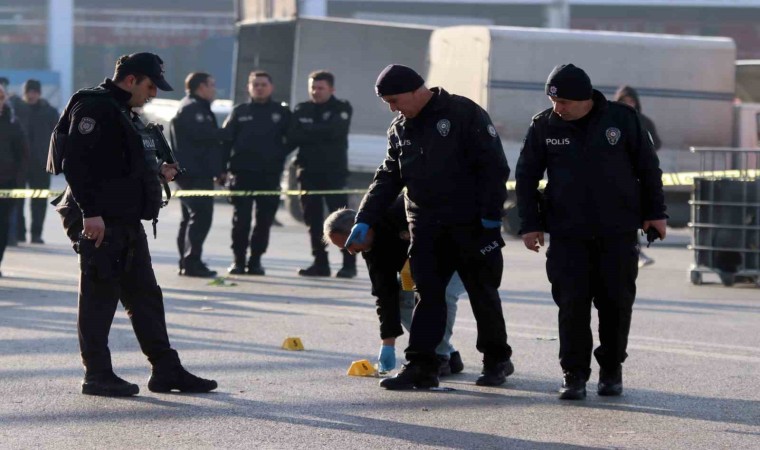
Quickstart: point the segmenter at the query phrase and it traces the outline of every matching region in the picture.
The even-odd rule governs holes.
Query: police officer
[[[171,181],[177,172],[177,164],[157,165],[155,139],[132,110],[155,97],[157,90],[172,91],[164,78],[162,60],[153,53],[137,53],[118,58],[113,79],[107,79],[99,86],[78,91],[70,100],[53,134],[47,170],[57,172],[62,168],[69,186],[62,197],[55,201],[62,216],[66,232],[80,255],[78,334],[85,374],[81,393],[105,396],[130,396],[139,393],[139,387],[114,375],[108,343],[108,336],[118,301],[124,305],[142,350],[153,367],[148,387],[152,392],[207,392],[217,387],[217,382],[196,377],[183,368],[176,351],[171,348],[167,333],[162,295],[152,268],[146,235],[140,220],[153,219],[154,227],[161,203],[160,177]]]
[[[8,95],[5,87],[0,83],[0,137],[0,185],[0,189],[12,189],[17,188],[23,179],[28,159],[28,151],[24,137],[23,129],[13,116],[11,107],[8,103]],[[8,242],[11,211],[13,204],[13,200],[6,198],[0,198],[0,261],[1,263]]]
[[[223,172],[223,159],[221,142],[225,134],[218,126],[215,115],[211,112],[211,105],[216,95],[215,80],[210,74],[202,72],[189,73],[185,80],[186,95],[181,101],[177,114],[171,121],[171,136],[176,154],[185,166],[186,173],[176,181],[179,187],[186,190],[214,190],[214,178]],[[213,212],[213,197],[209,196],[181,197],[182,215],[177,240],[179,255],[179,274],[194,277],[215,277],[217,272],[209,269],[201,259],[203,244],[211,227]]]
[[[476,381],[478,385],[501,385],[514,370],[498,291],[503,269],[501,249],[504,245],[500,227],[509,169],[500,140],[488,114],[470,99],[447,93],[443,88],[428,89],[419,74],[404,65],[389,65],[379,75],[375,90],[393,112],[400,113],[388,129],[388,152],[385,160],[376,172],[373,182],[364,198],[346,246],[362,243],[370,226],[374,225],[405,186],[406,215],[410,223],[411,246],[409,250],[410,263],[419,300],[414,312],[406,356],[409,362],[395,377],[382,380],[381,386],[388,389],[430,388],[438,385],[435,349],[444,334],[446,322],[445,288],[454,272],[458,272],[469,295],[478,328],[477,347],[484,355],[482,376]]]
[[[553,106],[534,116],[522,148],[516,171],[518,206],[522,222],[521,230],[524,246],[537,252],[544,243],[544,232],[551,234],[551,244],[547,251],[547,272],[554,300],[559,309],[560,364],[564,373],[560,399],[581,399],[586,397],[586,384],[591,372],[592,333],[590,327],[590,310],[592,302],[598,310],[600,346],[594,351],[600,370],[597,391],[599,395],[620,395],[622,391],[622,364],[626,358],[626,348],[636,287],[638,252],[637,229],[654,227],[663,239],[666,231],[666,217],[659,162],[652,141],[634,108],[619,103],[607,101],[601,92],[593,89],[589,78],[583,70],[571,64],[556,66],[549,76],[545,90]],[[541,201],[536,187],[547,171],[548,183]],[[545,218],[539,212],[539,202],[545,207]]]
[[[398,276],[408,259],[409,235],[403,197],[399,196],[368,233],[362,245],[353,244],[350,250],[354,252],[361,252],[367,266],[372,286],[372,293],[376,298],[377,313],[380,321],[380,334],[382,343],[378,357],[378,364],[380,372],[388,372],[396,367],[395,344],[396,338],[403,334],[402,326],[409,330],[414,306],[414,294],[400,289]],[[445,376],[461,372],[464,368],[460,353],[450,344],[456,314],[458,297],[465,292],[461,279],[455,271],[446,289],[447,323],[443,339],[436,349],[436,353],[439,363],[438,376]],[[327,217],[324,226],[324,239],[343,249],[355,220],[356,212],[350,209],[340,209]]]
[[[291,114],[286,104],[274,102],[272,98],[274,87],[270,74],[263,71],[254,71],[249,75],[248,90],[251,101],[235,106],[224,126],[230,139],[225,147],[227,167],[231,175],[230,189],[254,191],[279,191],[284,162],[289,150],[285,140]],[[231,274],[265,275],[265,270],[261,264],[261,257],[267,250],[271,228],[279,205],[279,195],[260,195],[253,197],[231,197],[234,208],[232,228],[232,246],[234,261],[227,271]],[[249,239],[254,200],[256,204],[256,222]],[[246,254],[250,245],[251,254],[246,266]]]
[[[288,144],[299,148],[296,160],[297,174],[301,190],[336,190],[345,188],[348,174],[348,135],[352,112],[352,107],[348,102],[334,97],[334,74],[324,71],[315,71],[309,75],[308,84],[310,100],[296,105],[288,133]],[[330,212],[347,205],[347,195],[343,194],[321,195],[317,194],[308,194],[301,197],[304,220],[309,230],[314,261],[311,266],[298,272],[302,276],[331,276],[326,248],[322,238],[324,203]],[[335,276],[343,278],[352,278],[356,276],[356,257],[343,250],[343,266]]]
[[[23,185],[28,185],[30,189],[48,189],[50,185],[50,176],[45,170],[49,142],[51,133],[57,122],[59,117],[58,111],[41,97],[41,81],[30,79],[23,84],[23,94],[24,108],[18,111],[18,119],[24,129],[30,152],[30,161]],[[47,208],[47,201],[43,198],[30,200],[31,208],[31,231],[30,242],[34,244],[44,244],[42,237],[43,224]],[[18,216],[18,236],[21,241],[25,241],[25,219],[23,211],[24,199],[19,201],[21,206]]]

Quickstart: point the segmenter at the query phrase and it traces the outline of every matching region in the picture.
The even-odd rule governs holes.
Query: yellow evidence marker
[[[368,360],[364,359],[364,360],[353,361],[347,372],[347,376],[375,376],[376,372],[375,368]]]
[[[297,351],[301,351],[305,350],[305,349],[301,340],[299,337],[287,337],[282,344],[282,348],[286,350]]]

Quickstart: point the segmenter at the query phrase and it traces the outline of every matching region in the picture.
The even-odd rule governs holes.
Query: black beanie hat
[[[42,92],[41,91],[41,85],[40,81],[33,79],[28,79],[23,85],[23,92],[26,93],[30,91]]]
[[[415,91],[424,84],[424,80],[416,71],[406,66],[393,64],[387,66],[379,75],[376,82],[376,93],[378,97],[398,94]]]
[[[588,100],[592,98],[592,87],[591,82],[587,74],[581,69],[571,64],[563,64],[555,67],[548,77],[545,88],[545,93],[550,96],[569,100],[578,101]]]

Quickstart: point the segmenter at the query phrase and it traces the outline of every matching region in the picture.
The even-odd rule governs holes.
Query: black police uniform
[[[659,162],[652,144],[634,109],[622,104],[607,101],[599,91],[593,91],[593,110],[579,121],[564,121],[549,108],[535,116],[527,134],[516,169],[518,206],[522,222],[522,233],[546,230],[551,236],[546,266],[554,300],[559,307],[560,362],[564,372],[589,380],[592,344],[590,309],[592,301],[598,311],[600,345],[594,353],[601,368],[613,371],[626,359],[627,342],[636,290],[637,265],[639,249],[637,231],[645,220],[666,219]],[[538,184],[545,170],[548,174],[548,183],[544,193],[545,218],[539,212]]]
[[[11,108],[8,104],[1,106],[0,115],[0,161],[0,189],[13,189],[18,187],[18,183],[23,179],[23,174],[27,166],[28,156],[28,150],[24,138],[23,129],[13,116]],[[6,198],[0,198],[0,261],[1,263],[8,241],[9,229],[11,212],[13,207],[13,200]]]
[[[331,97],[326,103],[318,104],[310,101],[296,104],[287,137],[289,145],[298,148],[296,162],[298,179],[302,190],[336,190],[345,188],[348,174],[348,135],[352,113],[352,108],[349,102]],[[348,198],[346,194],[318,195],[320,194],[302,195],[301,200],[305,222],[309,229],[312,251],[315,258],[314,266],[326,270],[329,275],[326,245],[322,240],[325,202],[330,213],[347,205]],[[343,267],[355,271],[355,257],[343,250]]]
[[[28,185],[30,189],[50,189],[50,175],[45,170],[49,142],[51,133],[57,122],[59,117],[58,111],[54,108],[44,99],[40,99],[36,104],[25,104],[23,108],[17,112],[18,121],[24,129],[30,152],[30,159],[23,185]],[[30,199],[31,208],[31,243],[42,243],[41,238],[44,220],[48,206],[45,198]],[[20,240],[25,240],[26,226],[22,198],[20,206],[17,229]]]
[[[226,153],[225,159],[227,168],[233,177],[230,187],[235,190],[263,191],[279,191],[281,175],[286,157],[290,150],[285,141],[285,137],[290,121],[291,114],[287,106],[270,100],[263,103],[252,101],[235,106],[223,127],[230,139],[225,147]],[[248,197],[231,197],[234,208],[232,232],[232,248],[234,256],[234,265],[243,269],[249,244],[251,254],[248,266],[249,272],[260,268],[260,258],[267,250],[271,228],[279,203],[279,195],[263,195]],[[256,204],[256,221],[249,240],[254,200]]]
[[[210,102],[195,95],[191,94],[182,99],[177,114],[171,121],[171,136],[173,147],[178,159],[183,163],[186,173],[176,179],[176,183],[184,190],[214,190],[213,178],[223,172],[223,159],[221,142],[225,135],[224,130],[220,129],[210,107]],[[182,217],[177,238],[177,244],[180,257],[180,272],[189,275],[204,275],[209,276],[215,274],[204,265],[201,260],[203,244],[211,227],[213,215],[213,197],[181,197]]]
[[[88,375],[112,372],[108,336],[118,302],[123,302],[142,350],[154,367],[179,367],[179,357],[170,345],[166,328],[162,292],[154,276],[146,235],[140,220],[159,208],[161,188],[156,173],[151,173],[146,165],[144,142],[150,141],[150,137],[138,135],[137,127],[143,128],[137,116],[133,116],[134,129],[126,122],[126,115],[118,109],[128,110],[129,94],[108,79],[97,88],[76,93],[67,107],[63,118],[69,125],[63,169],[69,187],[57,209],[62,213],[67,234],[73,242],[81,242],[82,217],[102,217],[106,227],[106,236],[96,256],[105,258],[93,268],[79,247],[81,265],[78,318],[79,339],[82,359]]]
[[[478,330],[477,349],[485,354],[484,363],[491,368],[511,358],[498,289],[503,271],[503,260],[500,248],[504,246],[499,229],[484,229],[481,219],[500,220],[507,194],[506,187],[509,169],[499,138],[487,113],[470,99],[451,94],[440,88],[432,88],[433,97],[414,119],[407,119],[401,116],[393,121],[388,131],[388,146],[386,159],[376,172],[373,182],[363,200],[355,222],[374,226],[404,186],[407,218],[410,223],[411,245],[409,252],[411,267],[418,294],[418,301],[412,321],[406,358],[437,374],[435,348],[443,338],[446,324],[445,290],[454,271],[458,272],[469,295]]]

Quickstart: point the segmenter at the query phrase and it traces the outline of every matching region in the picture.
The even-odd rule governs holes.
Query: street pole
[[[48,0],[48,13],[47,17],[48,27],[48,33],[47,56],[49,69],[58,72],[60,77],[60,109],[73,93],[73,65],[74,43],[74,0]]]
[[[545,9],[546,27],[551,28],[570,29],[570,9],[569,0],[551,0],[547,5]]]

